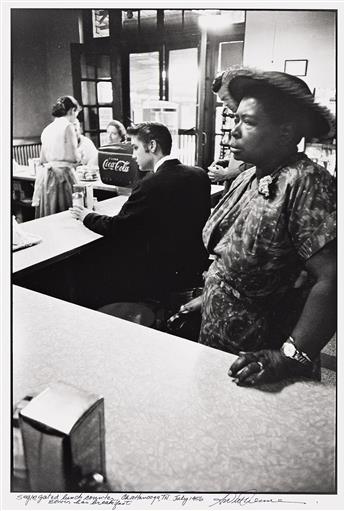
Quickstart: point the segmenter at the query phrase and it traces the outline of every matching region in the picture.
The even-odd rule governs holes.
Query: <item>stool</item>
[[[98,309],[98,311],[113,316],[129,321],[145,326],[150,327],[154,327],[156,318],[155,305],[156,304],[152,304],[144,302],[117,302],[108,304]]]

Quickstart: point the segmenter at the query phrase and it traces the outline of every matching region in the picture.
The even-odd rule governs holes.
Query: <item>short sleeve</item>
[[[291,189],[289,205],[289,214],[288,225],[290,235],[293,243],[299,256],[304,260],[308,259],[328,243],[336,238],[336,187],[335,180],[326,170],[316,167],[314,172],[306,170],[305,175],[299,178]]]

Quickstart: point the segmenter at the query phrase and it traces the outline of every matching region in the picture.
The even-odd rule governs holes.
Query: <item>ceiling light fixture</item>
[[[215,32],[225,30],[226,28],[230,28],[233,23],[227,16],[222,15],[220,14],[204,14],[199,17],[198,22],[201,29],[208,30]]]

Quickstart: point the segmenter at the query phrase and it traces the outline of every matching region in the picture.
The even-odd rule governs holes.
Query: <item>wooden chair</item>
[[[13,139],[13,152],[12,156],[19,165],[23,165],[27,166],[29,158],[38,158],[40,155],[41,147],[41,143],[39,138],[34,138],[30,139]]]

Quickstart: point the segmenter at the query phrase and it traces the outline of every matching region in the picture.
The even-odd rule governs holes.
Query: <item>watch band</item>
[[[296,347],[295,342],[292,336],[288,336],[290,337],[287,340],[283,345],[282,350],[283,354],[289,358],[293,359],[300,363],[304,365],[308,365],[312,364],[312,361],[308,355],[304,352],[300,350]],[[284,349],[284,345],[292,345],[294,350],[293,354],[286,354]]]
[[[312,363],[312,361],[310,357],[304,352],[297,348],[294,340],[292,336],[289,336],[288,340],[293,343],[298,354],[302,356],[304,358],[310,363]]]

